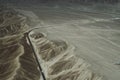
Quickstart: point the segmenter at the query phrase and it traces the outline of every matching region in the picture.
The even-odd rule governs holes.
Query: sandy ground
[[[33,14],[31,11],[29,14],[30,17],[33,18],[33,22],[37,23],[37,25],[33,27],[43,27],[39,30],[48,34],[48,37],[51,39],[60,39],[68,41],[68,42],[76,47],[75,54],[77,56],[83,59],[87,62],[91,64],[91,69],[101,75],[104,76],[105,80],[120,80],[120,65],[115,65],[119,63],[120,63],[120,25],[119,21],[120,21],[119,17],[114,16],[116,15],[90,13],[77,11],[74,11],[66,8],[62,9],[58,7],[51,8],[47,7],[31,6],[33,7],[25,7],[19,8],[26,10],[33,11]],[[37,15],[36,17],[34,14],[34,13]]]

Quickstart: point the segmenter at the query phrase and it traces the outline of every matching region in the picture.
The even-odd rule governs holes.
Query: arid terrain
[[[59,8],[59,6],[51,7],[41,6],[43,7],[37,6],[34,6],[30,7],[22,7],[22,9],[25,9],[33,12],[36,16],[36,18],[35,19],[33,15],[32,17],[32,13],[28,15],[31,15],[31,19],[33,17],[35,22],[38,22],[38,25],[31,27],[41,27],[40,31],[47,33],[48,37],[51,39],[59,39],[67,41],[71,44],[75,46],[75,55],[78,57],[83,59],[90,64],[91,64],[91,67],[90,68],[97,73],[103,76],[104,76],[105,80],[119,80],[120,78],[119,73],[120,75],[120,65],[119,67],[120,59],[120,22],[120,18],[118,15],[103,13],[93,13],[77,11],[71,9],[65,8]],[[40,21],[40,25],[39,23]]]
[[[31,28],[39,27],[41,29],[36,30],[38,33],[39,31],[44,33],[47,34],[48,39],[53,40],[60,40],[67,41],[67,42],[75,47],[74,53],[79,59],[83,59],[86,63],[90,64],[89,70],[93,71],[95,73],[104,77],[103,79],[106,80],[119,80],[120,78],[120,33],[120,19],[119,15],[115,14],[104,13],[88,12],[84,11],[80,11],[69,8],[62,8],[56,5],[57,6],[48,7],[50,6],[30,5],[26,5],[22,6],[18,5],[16,6],[16,5],[12,7],[16,7],[19,9],[21,9],[25,11],[21,11],[27,16],[28,16],[28,24],[30,24]]]

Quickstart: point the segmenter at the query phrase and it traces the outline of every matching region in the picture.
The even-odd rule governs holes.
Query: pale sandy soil
[[[105,80],[120,80],[120,65],[115,65],[120,62],[120,22],[120,18],[113,15],[105,14],[98,14],[82,12],[76,12],[68,9],[54,8],[44,7],[34,6],[32,7],[22,7],[22,9],[32,11],[38,16],[35,16],[32,12],[28,13],[29,17],[33,18],[31,19],[33,20],[31,21],[36,23],[32,24],[31,23],[32,27],[43,27],[39,30],[48,34],[48,37],[51,39],[60,39],[68,41],[68,42],[76,47],[75,51],[75,55],[83,59],[87,62],[91,64],[91,66],[90,68],[97,73],[103,76]],[[34,26],[32,26],[36,24],[38,25]]]

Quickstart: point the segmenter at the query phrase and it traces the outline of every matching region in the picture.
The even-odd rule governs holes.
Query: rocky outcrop
[[[102,77],[92,72],[89,68],[89,64],[87,63],[82,59],[78,59],[74,54],[74,46],[68,44],[67,42],[59,40],[49,40],[44,34],[40,33],[31,33],[27,35],[26,34],[27,27],[25,20],[27,19],[22,17],[24,15],[22,15],[14,10],[9,10],[11,9],[3,7],[1,8],[0,9],[0,53],[0,80],[43,80],[39,68],[38,70],[38,65],[35,59],[32,48],[29,41],[28,42],[27,36],[29,36],[29,37],[32,42],[33,47],[38,58],[42,69],[45,76],[46,80],[102,80]]]
[[[67,43],[63,41],[60,41],[50,40],[45,36],[41,33],[33,33],[29,36],[31,36],[31,40],[33,45],[34,45],[34,48],[37,54],[42,67],[44,73],[47,80],[102,80],[102,77],[96,74],[90,70],[89,71],[89,66],[91,66],[82,59],[78,59],[74,54],[74,46],[72,46]]]
[[[33,53],[29,45],[27,44],[26,37],[24,34],[27,29],[28,26],[26,24],[26,18],[21,14],[12,9],[4,7],[0,7],[0,80],[39,80],[40,78],[40,73],[37,67],[37,65],[33,55]]]

